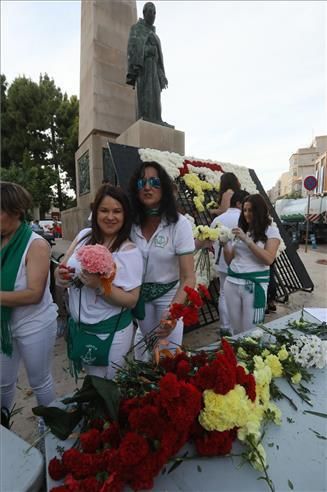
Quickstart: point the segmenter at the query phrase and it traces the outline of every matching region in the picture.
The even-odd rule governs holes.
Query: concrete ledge
[[[116,139],[116,143],[141,148],[150,148],[159,150],[179,153],[181,155],[185,155],[185,133],[176,129],[149,122],[142,119],[140,119],[133,124]]]

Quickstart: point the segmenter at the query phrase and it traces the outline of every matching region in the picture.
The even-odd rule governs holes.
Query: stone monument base
[[[116,139],[116,143],[141,148],[150,148],[164,151],[175,152],[184,155],[185,153],[185,133],[168,126],[165,126],[139,119],[126,130]]]

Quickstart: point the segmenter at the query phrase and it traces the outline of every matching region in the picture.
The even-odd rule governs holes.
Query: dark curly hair
[[[173,182],[164,168],[154,161],[150,161],[142,164],[132,176],[129,185],[130,198],[131,200],[133,213],[134,215],[133,219],[135,223],[142,225],[144,224],[147,217],[145,210],[146,208],[139,199],[139,194],[137,186],[137,181],[145,176],[145,168],[152,167],[157,170],[158,176],[160,179],[162,196],[159,208],[159,215],[165,217],[169,223],[176,223],[178,220],[178,213],[176,201],[174,193]]]
[[[20,220],[24,220],[26,216],[27,212],[32,206],[32,198],[29,192],[24,188],[18,184],[13,182],[1,181],[0,186],[1,211],[5,212],[9,215],[18,215]]]
[[[128,239],[129,239],[132,225],[132,214],[130,204],[126,193],[119,187],[115,187],[108,184],[103,184],[98,190],[92,205],[92,214],[91,231],[88,235],[83,237],[80,241],[89,236],[87,244],[103,244],[104,238],[100,228],[99,227],[97,221],[97,215],[98,209],[103,199],[108,196],[118,201],[122,205],[124,216],[123,226],[118,233],[116,238],[110,249],[111,252],[118,251],[121,245]]]
[[[245,232],[250,232],[253,240],[256,242],[261,241],[265,242],[267,240],[266,231],[267,227],[271,224],[271,219],[269,216],[269,212],[267,204],[263,197],[259,194],[254,194],[247,196],[242,205],[242,210],[240,216],[238,226]],[[248,224],[244,216],[244,207],[245,203],[250,203],[252,206],[252,211],[253,217],[252,222]]]
[[[240,190],[241,186],[239,181],[237,177],[234,173],[230,172],[227,172],[223,173],[220,179],[220,185],[218,201],[218,205],[220,205],[222,199],[223,193],[225,193],[228,189],[232,189],[235,193],[235,191]]]

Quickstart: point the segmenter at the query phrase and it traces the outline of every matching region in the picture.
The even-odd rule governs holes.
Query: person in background
[[[26,213],[32,204],[31,195],[22,187],[12,182],[1,182],[1,212],[0,219],[1,241],[1,285],[0,294],[1,316],[1,351],[0,355],[1,395],[2,414],[8,414],[13,404],[20,362],[23,360],[29,382],[39,405],[48,406],[55,398],[55,391],[51,371],[51,367],[57,327],[57,307],[54,303],[50,291],[50,276],[49,272],[50,258],[50,250],[48,242],[34,232],[25,222]]]
[[[230,172],[226,172],[228,173],[223,173],[220,179],[220,187],[218,199],[218,208],[214,208],[210,209],[210,213],[215,216],[218,216],[227,211],[230,206],[230,201],[232,196],[235,191],[240,190],[241,186],[236,175]]]
[[[113,379],[118,366],[122,366],[124,362],[124,357],[130,348],[134,333],[131,311],[138,299],[142,277],[143,265],[141,253],[129,239],[132,224],[130,204],[126,195],[121,189],[104,183],[97,192],[92,209],[92,223],[91,228],[83,229],[74,240],[55,273],[57,285],[68,289],[70,318],[68,322],[68,353],[77,372],[83,366],[87,374],[93,375],[108,379]],[[90,274],[82,270],[76,255],[81,246],[100,244],[108,248],[112,255],[117,268],[111,289],[110,294],[106,294],[102,286],[99,274]],[[76,274],[84,286],[80,289],[72,281]]]
[[[223,247],[223,243],[216,241],[214,242],[215,260],[216,268],[219,275],[219,299],[218,304],[220,323],[220,329],[223,331],[231,331],[230,321],[226,305],[225,299],[224,286],[227,275],[228,266],[226,262],[222,251]],[[230,206],[225,212],[214,219],[211,225],[214,229],[218,223],[232,230],[233,228],[237,227],[241,211],[243,200],[250,194],[244,190],[236,190],[231,198]]]
[[[62,229],[58,222],[56,221],[55,220],[53,224],[52,231],[53,233],[55,238],[61,238],[62,236]]]
[[[277,286],[276,281],[274,275],[274,262],[270,267],[270,279],[268,287],[267,296],[267,301],[266,314],[269,314],[270,310],[272,312],[276,312],[277,308],[276,304],[277,290]]]
[[[195,248],[191,224],[184,216],[178,213],[174,196],[173,184],[168,174],[157,162],[148,162],[141,165],[130,180],[130,193],[134,214],[134,223],[132,229],[131,238],[142,252],[144,263],[143,281],[141,295],[145,303],[145,319],[139,321],[139,326],[135,339],[137,343],[158,325],[157,333],[160,337],[168,339],[169,343],[168,350],[175,350],[177,346],[181,344],[183,335],[183,322],[179,319],[176,324],[167,320],[169,307],[173,302],[182,303],[186,300],[185,286],[194,287],[195,281],[193,253]],[[135,349],[135,358],[140,359],[146,359],[149,354],[144,354],[144,347],[141,342]]]
[[[259,193],[247,197],[243,203],[238,227],[231,229],[236,238],[232,243],[228,242],[224,247],[224,253],[226,262],[229,266],[224,287],[225,298],[232,331],[235,334],[251,329],[258,323],[262,322],[264,318],[270,272],[269,268],[275,259],[280,242],[280,235],[277,227],[272,225],[272,221],[269,215],[267,203]]]
[[[31,227],[32,231],[37,232],[42,231],[43,233],[43,230],[39,223],[39,220],[37,219],[35,219],[31,225]]]

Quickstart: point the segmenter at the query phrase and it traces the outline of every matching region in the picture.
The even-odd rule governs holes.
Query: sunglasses
[[[161,186],[160,178],[158,177],[151,177],[147,179],[146,178],[140,179],[137,182],[137,189],[140,190],[142,189],[148,184],[150,187],[159,189]]]

